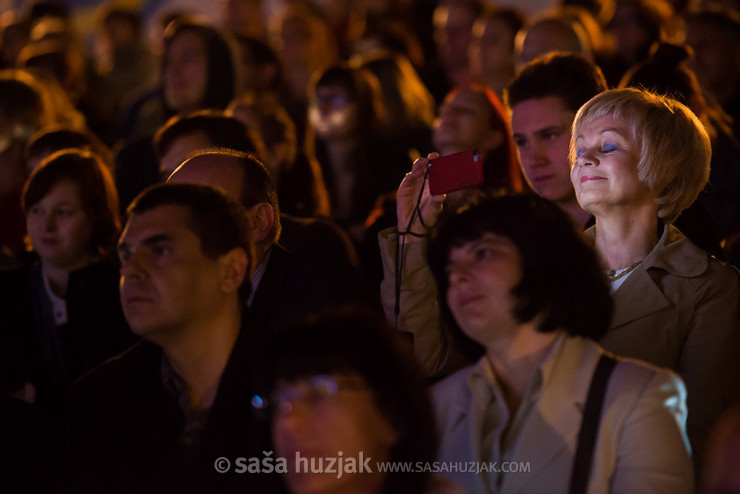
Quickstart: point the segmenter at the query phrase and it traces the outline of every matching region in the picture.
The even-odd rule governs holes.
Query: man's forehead
[[[188,207],[182,205],[172,204],[161,205],[140,213],[132,213],[129,218],[119,240],[119,244],[126,243],[130,244],[139,242],[153,236],[165,235],[170,238],[175,238],[189,232],[190,211]]]
[[[546,98],[525,100],[518,103],[512,107],[511,112],[512,130],[516,133],[518,128],[526,127],[528,131],[533,128],[540,129],[555,125],[562,125],[571,126],[575,114],[567,110],[561,98],[555,96],[551,96]]]

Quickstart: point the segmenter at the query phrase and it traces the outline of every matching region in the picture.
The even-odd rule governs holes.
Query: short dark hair
[[[261,155],[264,151],[264,146],[262,142],[258,142],[258,137],[251,133],[246,125],[235,117],[228,116],[220,110],[206,109],[183,115],[177,115],[168,120],[156,133],[154,139],[154,145],[157,156],[161,160],[178,138],[197,132],[205,134],[213,147],[221,147],[254,154]]]
[[[272,206],[274,213],[274,219],[273,226],[269,235],[276,242],[281,233],[280,212],[277,189],[266,167],[260,160],[248,153],[236,150],[224,148],[210,148],[195,152],[188,160],[207,155],[214,155],[234,159],[240,166],[243,173],[242,178],[240,203],[246,210],[261,202],[266,202]]]
[[[278,380],[293,380],[320,374],[343,373],[360,375],[371,389],[376,407],[398,435],[399,441],[391,450],[389,461],[414,462],[431,462],[435,459],[436,441],[431,405],[424,379],[416,365],[412,354],[404,345],[400,333],[389,328],[384,320],[376,314],[363,311],[351,306],[343,306],[326,313],[311,315],[300,325],[274,332],[267,336],[267,343],[260,354],[264,356],[265,380],[263,387],[268,392],[274,390]],[[425,492],[424,486],[429,480],[429,474],[389,473],[382,493],[396,493]]]
[[[453,330],[459,330],[451,314],[446,298],[449,283],[446,272],[451,249],[481,238],[486,232],[504,236],[516,245],[522,260],[522,280],[511,291],[518,301],[513,314],[522,324],[542,316],[538,331],[549,332],[562,328],[569,334],[589,337],[598,341],[608,330],[612,311],[611,295],[595,251],[586,242],[581,231],[564,211],[552,202],[533,194],[523,194],[485,198],[473,202],[459,212],[444,219],[435,230],[428,246],[428,262],[437,283],[441,312]]]
[[[199,237],[203,253],[210,259],[216,259],[238,247],[248,253],[250,270],[253,266],[254,252],[247,226],[248,220],[243,207],[220,190],[209,186],[194,184],[165,183],[148,187],[133,200],[127,210],[129,216],[144,213],[161,206],[171,205],[185,207],[189,212],[188,228]]]
[[[25,70],[15,69],[0,70],[0,110],[5,118],[14,126],[13,130],[14,134],[19,134],[24,142],[41,127],[52,121],[51,113],[46,104],[45,97],[45,89],[42,83]]]
[[[36,132],[30,139],[26,147],[25,156],[26,159],[42,154],[48,154],[65,149],[88,149],[94,152],[105,164],[110,166],[113,161],[112,154],[110,150],[94,133],[87,129],[82,130],[63,126],[53,126],[51,127],[45,127]]]
[[[23,189],[22,205],[26,212],[45,197],[59,181],[68,180],[76,184],[84,212],[89,220],[92,229],[91,250],[104,255],[112,255],[115,250],[115,246],[120,230],[120,222],[118,212],[118,198],[112,177],[108,169],[97,155],[87,150],[74,150],[68,149],[54,153],[46,159],[32,172]]]
[[[526,64],[510,83],[504,94],[506,105],[511,108],[524,101],[534,99],[542,99],[548,97],[557,97],[561,98],[566,108],[574,113],[587,101],[597,94],[607,89],[607,82],[600,68],[582,55],[556,52],[539,57]]]

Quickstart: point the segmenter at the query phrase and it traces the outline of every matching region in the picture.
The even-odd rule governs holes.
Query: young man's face
[[[177,205],[163,205],[142,213],[131,216],[122,234],[118,248],[121,265],[120,292],[123,311],[133,332],[160,345],[185,332],[190,328],[206,321],[222,308],[224,297],[221,288],[221,277],[222,267],[220,259],[210,259],[203,252],[200,239],[188,226],[190,215],[188,208]]]
[[[521,165],[528,183],[537,194],[556,203],[568,202],[574,200],[575,194],[570,178],[569,153],[570,135],[574,114],[567,109],[559,97],[547,97],[540,99],[532,99],[523,101],[513,106],[511,123],[514,141],[517,147]]]

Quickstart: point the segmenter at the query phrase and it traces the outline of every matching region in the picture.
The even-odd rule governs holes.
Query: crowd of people
[[[665,0],[567,1],[531,12],[485,0],[450,0],[393,2],[228,0],[214,5],[211,17],[178,9],[152,22],[127,2],[104,3],[96,10],[94,43],[85,43],[68,4],[40,0],[0,15],[0,488],[1,492],[77,493],[284,493],[421,494],[545,492],[740,492],[740,5],[730,0],[694,3]],[[436,158],[474,150],[479,183],[438,195],[429,189]]]

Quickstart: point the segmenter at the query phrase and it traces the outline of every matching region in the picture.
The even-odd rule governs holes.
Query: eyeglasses
[[[360,390],[368,387],[360,377],[336,377],[329,375],[323,374],[297,380],[289,384],[280,386],[268,398],[258,395],[254,395],[251,400],[252,407],[257,411],[275,414],[286,414],[291,412],[293,408],[293,403],[297,401],[309,406],[318,406],[326,403],[331,400],[335,400],[340,390]]]
[[[318,93],[315,95],[313,103],[316,105],[320,103],[328,104],[336,108],[344,106],[350,102],[350,98],[348,94],[341,92],[335,93]]]

